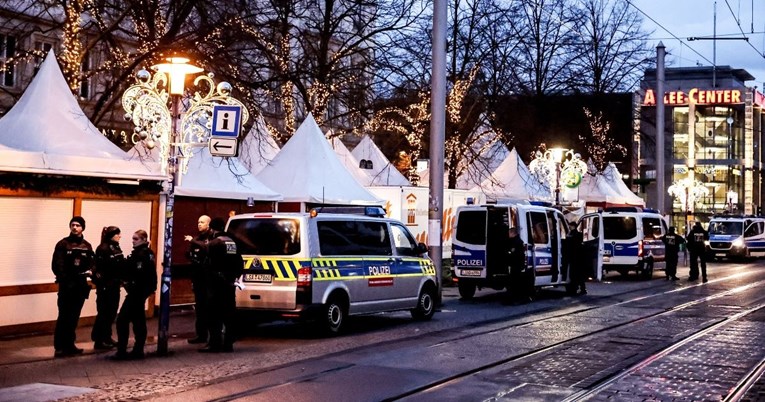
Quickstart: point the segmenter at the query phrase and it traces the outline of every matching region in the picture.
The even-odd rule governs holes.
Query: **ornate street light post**
[[[560,204],[561,184],[571,188],[578,186],[581,181],[582,176],[587,172],[587,166],[585,162],[581,160],[580,154],[576,153],[571,149],[567,150],[563,148],[550,148],[543,152],[537,151],[534,158],[529,164],[529,168],[533,176],[543,183],[547,183],[552,190],[556,207]]]
[[[689,214],[692,214],[695,204],[705,196],[709,195],[709,189],[698,180],[687,177],[676,181],[668,187],[668,194],[677,199],[684,208],[686,227],[686,232],[689,226],[688,223]]]
[[[166,200],[162,280],[160,286],[160,307],[157,354],[162,357],[168,354],[169,309],[170,301],[174,197],[175,187],[181,184],[182,176],[186,172],[188,160],[193,154],[193,148],[207,146],[210,139],[213,106],[217,104],[238,105],[242,110],[242,125],[248,120],[248,112],[240,102],[231,96],[231,85],[223,81],[216,86],[212,79],[212,74],[199,76],[193,82],[198,88],[203,81],[207,85],[206,91],[196,92],[193,97],[187,99],[189,105],[182,119],[180,111],[181,99],[184,95],[186,76],[203,72],[202,68],[189,64],[189,59],[175,56],[167,58],[165,63],[158,64],[152,67],[156,72],[153,77],[147,70],[140,70],[136,75],[137,83],[128,88],[122,96],[122,105],[126,112],[126,120],[134,122],[135,130],[131,140],[136,144],[142,142],[144,146],[150,150],[158,146],[158,151],[162,172],[169,176],[165,186]],[[171,101],[172,113],[168,108],[168,97]]]

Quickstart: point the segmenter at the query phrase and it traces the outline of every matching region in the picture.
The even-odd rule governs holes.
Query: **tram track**
[[[504,365],[535,357],[565,345],[646,320],[678,312],[696,305],[739,293],[765,284],[765,279],[694,299],[667,309],[615,324],[522,353],[492,362],[455,374],[384,399],[390,401],[408,398],[414,398],[433,389],[456,383],[477,373]],[[707,284],[697,284],[650,294],[643,294],[614,303],[587,307],[530,320],[524,320],[503,326],[459,336],[451,336],[448,340],[432,344],[427,347],[433,348],[443,344],[487,335],[516,327],[521,327],[558,319],[600,309],[640,302],[656,297],[660,298],[669,294],[687,291]],[[217,401],[227,401],[245,398],[292,384],[316,381],[322,377],[340,371],[354,369],[354,363],[330,369],[331,370],[308,373],[278,382],[251,388],[216,400]],[[399,342],[400,339],[355,348],[304,360],[300,363],[325,359],[351,352],[360,353],[366,350],[373,351],[385,344]],[[452,335],[461,328],[466,329],[508,320],[504,317],[428,333],[428,337],[439,338],[446,332]],[[753,273],[747,272],[738,272],[709,282],[711,283],[742,278]],[[602,303],[608,299],[621,298],[626,294],[633,293],[641,290],[633,290],[599,298],[596,302]],[[240,377],[267,372],[272,370],[261,370],[257,371],[235,376]],[[533,314],[544,314],[550,311],[534,311]],[[233,379],[228,376],[225,381]]]

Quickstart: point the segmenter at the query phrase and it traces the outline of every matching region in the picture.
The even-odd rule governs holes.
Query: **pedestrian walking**
[[[82,216],[75,216],[69,221],[70,234],[55,245],[52,261],[52,270],[55,276],[58,287],[57,301],[58,315],[55,326],[54,341],[55,357],[63,357],[81,354],[84,350],[76,347],[76,329],[84,302],[89,297],[90,287],[87,279],[92,273],[94,262],[94,253],[91,244],[84,239],[85,221]]]
[[[137,230],[132,237],[133,249],[127,260],[123,277],[123,284],[127,293],[119,312],[117,319],[117,332],[118,338],[117,351],[113,358],[117,360],[125,360],[142,359],[144,355],[144,348],[147,336],[147,330],[145,308],[146,299],[156,291],[157,285],[156,259],[155,254],[149,246],[147,232],[143,230]],[[133,349],[128,354],[127,349],[131,323],[133,327],[134,339]]]
[[[120,277],[124,268],[125,260],[119,244],[121,237],[121,230],[115,226],[108,226],[103,228],[101,236],[101,242],[95,252],[95,265],[92,277],[92,281],[96,288],[96,299],[97,315],[91,333],[91,338],[94,343],[94,350],[107,350],[116,346],[116,342],[112,337],[112,326],[116,319],[120,297]]]
[[[704,230],[700,222],[697,221],[689,233],[687,237],[688,250],[690,254],[690,265],[689,280],[694,281],[698,279],[699,275],[699,264],[701,269],[702,282],[707,283],[706,258],[706,247],[705,243],[709,238],[708,232]]]
[[[198,234],[195,238],[187,234],[184,239],[190,242],[188,256],[191,261],[191,277],[195,303],[195,337],[187,341],[191,344],[202,344],[207,343],[209,338],[208,334],[210,309],[207,303],[208,299],[205,275],[205,263],[207,259],[208,242],[212,239],[212,231],[210,227],[211,218],[206,215],[201,215],[198,220]]]
[[[214,313],[209,316],[209,332],[210,336],[208,346],[198,351],[207,353],[228,352],[233,351],[233,345],[236,336],[235,323],[235,311],[236,307],[235,294],[235,282],[243,273],[244,263],[236,243],[228,233],[224,232],[225,222],[222,218],[214,218],[209,226],[213,232],[213,238],[208,245],[208,260],[206,275],[208,287],[209,307]]]
[[[684,238],[676,233],[676,227],[671,226],[666,234],[660,238],[665,245],[665,260],[666,264],[665,271],[665,280],[677,280],[680,279],[676,276],[679,252],[682,246],[686,242]]]
[[[533,276],[527,272],[526,250],[526,246],[520,237],[517,228],[513,227],[508,229],[508,244],[507,249],[510,272],[511,288],[511,296],[516,302],[525,303],[532,301],[532,297],[534,290]]]
[[[565,259],[567,263],[567,271],[570,276],[571,292],[580,295],[587,295],[586,285],[586,281],[589,273],[586,270],[585,264],[582,263],[583,255],[583,234],[577,229],[577,224],[572,222],[570,230],[566,238],[566,253],[568,254]]]

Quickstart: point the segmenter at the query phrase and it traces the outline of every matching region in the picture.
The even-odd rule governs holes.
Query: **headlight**
[[[710,244],[709,240],[705,240],[704,242],[705,246],[709,246]]]
[[[744,242],[743,239],[739,238],[732,242],[732,246],[737,248],[742,247],[744,246]]]

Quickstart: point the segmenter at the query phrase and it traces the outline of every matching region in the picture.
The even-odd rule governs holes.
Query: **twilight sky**
[[[714,59],[713,40],[704,40],[688,41],[688,37],[703,37],[712,38],[714,30],[714,12],[716,3],[716,33],[717,38],[748,37],[750,41],[738,40],[716,40],[716,65],[729,65],[734,68],[743,68],[755,77],[755,81],[746,82],[749,87],[757,86],[760,91],[764,91],[765,71],[765,1],[761,0],[628,0],[643,18],[646,29],[654,31],[649,40],[649,46],[654,48],[661,40],[666,47],[667,53],[667,63],[669,67],[688,67],[697,65],[712,66]],[[740,20],[740,29],[736,20]]]

